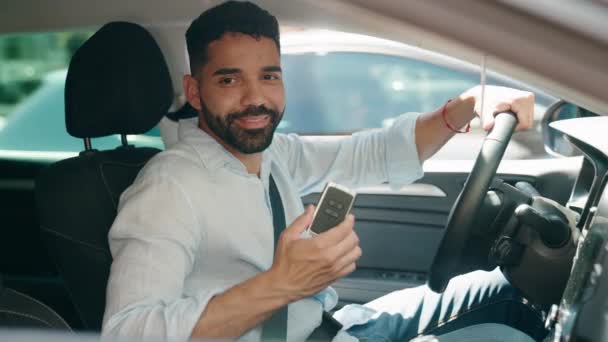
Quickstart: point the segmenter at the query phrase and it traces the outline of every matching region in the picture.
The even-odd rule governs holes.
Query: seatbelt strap
[[[263,324],[262,341],[272,340],[281,341],[286,341],[287,333],[287,326],[288,312],[287,305],[275,311],[274,314]],[[281,233],[286,227],[286,222],[283,204],[277,187],[272,175],[269,176],[269,192],[273,218],[274,237],[275,250]]]
[[[286,221],[281,197],[275,182],[271,174],[269,177],[269,191],[273,217],[274,236],[274,240],[275,250],[281,233],[286,227]]]

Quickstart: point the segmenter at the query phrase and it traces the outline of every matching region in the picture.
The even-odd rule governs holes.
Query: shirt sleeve
[[[105,315],[102,334],[112,336],[151,337],[174,341],[187,341],[193,329],[209,300],[223,289],[202,289],[197,293],[189,295],[184,294],[184,280],[192,270],[196,253],[203,238],[192,205],[180,185],[168,177],[154,176],[137,182],[125,192],[121,199],[119,212],[109,234],[109,243],[113,258],[107,290]]]
[[[386,128],[362,131],[349,136],[339,137],[301,137],[295,134],[283,135],[276,134],[273,146],[280,160],[287,160],[287,169],[296,183],[301,195],[320,190],[328,181],[332,181],[349,186],[375,185],[387,182],[395,186],[408,184],[423,176],[422,164],[419,159],[415,142],[415,129],[418,113],[406,113],[396,118],[391,126]]]

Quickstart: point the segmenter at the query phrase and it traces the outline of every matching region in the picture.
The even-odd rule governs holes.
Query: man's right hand
[[[317,293],[335,281],[349,274],[355,270],[357,261],[362,253],[357,235],[354,231],[354,216],[349,214],[344,221],[335,227],[310,239],[302,239],[301,234],[311,223],[314,210],[314,206],[309,206],[304,213],[293,222],[281,235],[276,249],[274,262],[269,272],[274,278],[273,285],[280,291],[286,294],[291,302],[310,296]]]

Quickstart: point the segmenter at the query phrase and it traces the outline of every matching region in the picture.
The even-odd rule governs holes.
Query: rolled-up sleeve
[[[192,269],[196,255],[204,237],[201,231],[191,203],[180,185],[168,177],[154,176],[137,182],[125,192],[122,197],[118,215],[109,233],[109,244],[114,259],[107,288],[106,305],[103,327],[103,335],[138,337],[155,337],[165,340],[178,341],[187,340],[209,300],[223,289],[203,288],[196,294],[184,295],[184,280]]]
[[[380,129],[361,131],[350,136],[338,137],[301,137],[295,134],[285,135],[277,135],[273,148],[281,159],[287,160],[287,168],[299,189],[301,194],[306,194],[321,189],[327,181],[335,181],[348,186],[374,185],[388,182],[394,185],[402,185],[410,183],[423,176],[422,165],[419,158],[415,141],[415,129],[418,113],[406,113],[396,118],[390,127]]]
[[[421,161],[420,161],[416,145],[415,132],[416,123],[419,113],[406,113],[396,118],[392,125],[385,129],[385,144],[387,181],[392,184],[399,185],[412,183],[423,176],[423,170]]]

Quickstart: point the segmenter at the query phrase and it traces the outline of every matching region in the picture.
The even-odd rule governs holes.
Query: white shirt
[[[210,298],[261,272],[268,270],[272,264],[274,250],[272,213],[269,198],[269,173],[273,175],[282,199],[287,225],[303,212],[302,196],[321,189],[329,180],[348,186],[380,184],[386,182],[396,185],[408,184],[423,175],[415,144],[415,123],[417,115],[409,112],[397,118],[391,127],[363,132],[340,138],[306,138],[295,135],[275,134],[271,146],[263,153],[260,177],[248,173],[243,164],[212,138],[197,127],[197,119],[181,120],[179,126],[179,142],[152,158],[141,171],[134,182],[121,196],[117,217],[109,233],[109,244],[114,259],[107,289],[107,302],[102,331],[106,335],[143,336],[175,340],[187,340]],[[329,310],[337,301],[335,291],[328,289],[318,295],[289,304],[288,341],[302,341],[321,323],[321,309]],[[261,326],[244,333],[238,341],[260,341]]]

